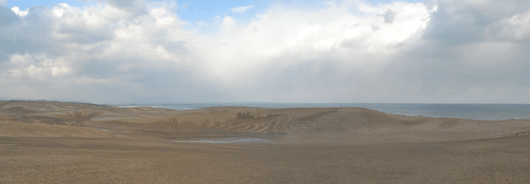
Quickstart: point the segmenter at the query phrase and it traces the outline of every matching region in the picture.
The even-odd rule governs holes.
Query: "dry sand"
[[[87,104],[35,101],[0,101],[0,183],[530,183],[530,120],[483,121],[441,118],[410,117],[387,114],[368,109],[354,108],[264,109],[240,107],[218,107],[181,111],[143,107],[125,108]],[[201,142],[230,142],[238,144],[214,144]]]

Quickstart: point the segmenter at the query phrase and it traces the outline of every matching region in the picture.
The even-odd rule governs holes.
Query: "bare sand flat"
[[[354,108],[264,109],[240,107],[218,107],[181,111],[143,107],[125,108],[87,104],[35,101],[0,101],[0,183],[530,183],[530,120],[483,121],[443,118],[410,117],[387,114],[368,109]]]

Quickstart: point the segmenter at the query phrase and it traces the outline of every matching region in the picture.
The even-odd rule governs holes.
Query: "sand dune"
[[[224,181],[230,183],[276,183],[280,182],[309,183],[319,182],[330,183],[411,183],[438,183],[468,183],[472,181],[518,183],[527,181],[530,145],[530,120],[485,121],[443,118],[412,117],[387,114],[364,108],[315,108],[265,109],[242,107],[215,107],[182,111],[144,107],[120,108],[88,104],[37,101],[0,101],[0,167],[2,174],[0,182],[69,182],[73,180],[59,180],[65,176],[50,173],[39,178],[35,175],[24,180],[21,174],[36,174],[27,165],[46,170],[51,167],[58,168],[61,174],[73,168],[82,168],[86,170],[70,171],[80,175],[65,177],[84,178],[88,183],[106,181],[132,183],[137,182],[142,183],[154,181],[173,183],[171,179],[185,183]],[[100,172],[125,172],[129,169],[134,173],[143,172],[137,168],[152,169],[152,173],[140,178],[123,173],[111,176]],[[99,171],[91,167],[102,163],[96,160],[101,156],[114,158],[106,161],[120,164]],[[56,162],[44,163],[42,159],[60,158],[60,155],[70,155],[69,166],[59,166]],[[163,155],[168,163],[181,164],[199,164],[194,166],[172,167],[157,159]],[[101,176],[101,180],[81,177],[88,172]],[[460,160],[464,163],[465,159],[477,161],[465,167],[455,161]],[[421,167],[433,166],[428,172],[416,169],[414,165]],[[168,167],[182,173],[175,175],[166,172]],[[403,166],[404,172],[400,172],[400,166],[405,160],[414,163]],[[242,167],[231,172],[225,170],[235,165]],[[125,154],[130,160],[121,160],[115,156]],[[326,174],[311,167],[327,168]],[[81,154],[81,150],[90,151],[92,156]],[[32,157],[37,165],[23,159]],[[166,179],[156,178],[157,174],[167,175]],[[442,177],[435,173],[440,172],[451,175]],[[235,144],[204,144],[200,143],[239,143]],[[225,172],[224,177],[212,172]],[[305,174],[317,175],[304,179]],[[205,177],[203,172],[209,173],[213,177]],[[303,159],[322,159],[317,162]],[[76,159],[84,160],[80,166]],[[153,163],[165,165],[157,168]],[[194,154],[205,155],[198,159]],[[46,156],[32,155],[39,152]],[[183,173],[192,174],[186,178]],[[494,178],[489,177],[494,172]]]
[[[320,108],[264,109],[240,107],[214,107],[194,110],[178,111],[145,107],[123,108],[85,104],[50,102],[36,102],[14,101],[3,102],[1,111],[3,120],[3,135],[50,136],[75,135],[83,137],[113,136],[125,136],[158,139],[195,139],[220,138],[230,136],[243,136],[257,137],[272,133],[285,135],[273,138],[271,144],[311,144],[320,143],[346,145],[353,145],[396,142],[433,142],[478,139],[512,136],[530,130],[530,120],[485,121],[444,118],[412,117],[387,114],[368,109],[358,108]],[[60,132],[64,130],[69,133],[62,134],[48,132]]]

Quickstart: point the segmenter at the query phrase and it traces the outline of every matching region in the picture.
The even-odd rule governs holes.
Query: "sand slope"
[[[411,117],[387,114],[368,109],[351,108],[267,109],[239,107],[216,107],[183,111],[141,107],[125,108],[87,104],[35,101],[0,101],[0,183],[73,183],[295,183],[527,183],[530,172],[530,120],[483,121],[442,118]],[[248,142],[253,144],[215,144],[191,143],[185,141],[224,140],[228,138],[251,138],[270,142]]]

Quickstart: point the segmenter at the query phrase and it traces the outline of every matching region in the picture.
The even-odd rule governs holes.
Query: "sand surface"
[[[218,107],[181,111],[142,107],[124,108],[87,104],[35,101],[0,101],[0,183],[530,183],[530,120],[485,121],[442,118],[412,117],[387,114],[363,108],[333,108],[267,109],[240,107]]]

